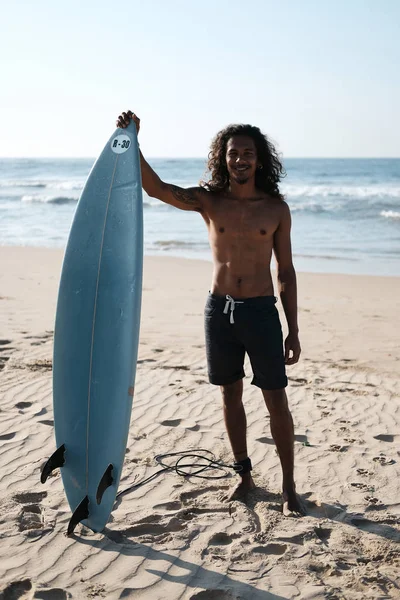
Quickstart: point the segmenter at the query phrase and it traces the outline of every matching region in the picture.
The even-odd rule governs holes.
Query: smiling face
[[[254,140],[250,137],[244,135],[232,136],[228,141],[226,151],[226,162],[230,180],[235,182],[238,184],[244,184],[255,177],[257,166],[257,152]]]

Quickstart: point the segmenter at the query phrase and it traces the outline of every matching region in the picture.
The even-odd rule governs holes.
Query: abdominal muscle
[[[262,258],[255,256],[254,252],[248,253],[243,251],[239,257],[236,252],[219,252],[213,247],[214,270],[211,291],[213,294],[222,295],[229,295],[234,298],[249,298],[253,297],[274,295],[274,288],[270,269],[271,251],[266,253],[264,246]],[[224,254],[229,256],[220,256]]]

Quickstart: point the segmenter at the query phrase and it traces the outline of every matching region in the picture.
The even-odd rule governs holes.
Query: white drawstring
[[[233,312],[235,308],[235,304],[241,303],[245,303],[242,301],[235,301],[230,295],[226,295],[226,302],[225,307],[223,313],[227,315],[229,308],[230,310],[230,323],[233,324],[234,322]]]

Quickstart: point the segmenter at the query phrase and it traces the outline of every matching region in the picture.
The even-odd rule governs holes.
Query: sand
[[[238,480],[235,474],[220,480],[185,479],[174,473],[165,474],[119,498],[105,532],[94,533],[79,524],[72,539],[64,535],[71,514],[58,472],[42,486],[39,481],[41,465],[55,449],[52,409],[52,342],[56,297],[62,257],[62,250],[0,247],[0,591],[1,599],[127,598],[161,600],[383,599],[400,597],[400,435],[399,340],[400,278],[298,274],[300,331],[303,352],[299,364],[288,369],[288,394],[295,424],[296,487],[307,503],[308,515],[300,519],[284,518],[280,506],[281,472],[260,390],[250,385],[251,371],[247,363],[244,398],[248,421],[248,442],[257,489],[247,503],[225,501],[225,496]],[[142,327],[133,414],[121,490],[156,471],[155,454],[201,447],[212,451],[219,460],[230,463],[232,459],[222,417],[219,389],[207,383],[202,312],[211,276],[210,263],[171,258],[146,257],[145,266]]]

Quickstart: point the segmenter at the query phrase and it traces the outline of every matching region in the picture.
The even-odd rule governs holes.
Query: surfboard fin
[[[48,477],[53,470],[59,467],[62,467],[65,463],[65,446],[64,444],[58,448],[52,455],[45,464],[42,470],[41,475],[41,483],[45,483]]]
[[[87,495],[78,506],[75,510],[69,522],[67,533],[68,536],[72,535],[76,526],[83,520],[89,518],[89,499]]]
[[[112,475],[113,469],[113,465],[109,464],[102,477],[98,486],[96,494],[96,500],[98,505],[100,504],[104,493],[106,489],[112,485],[114,480]]]

